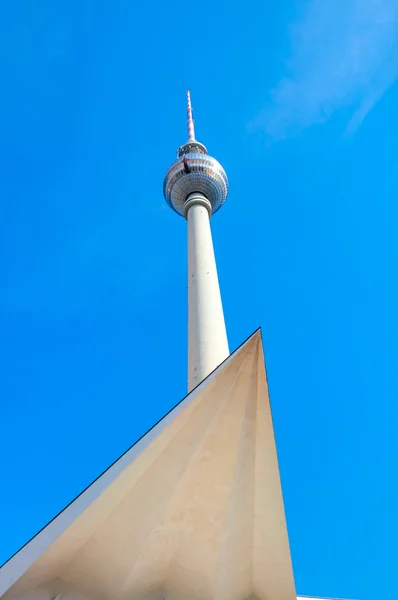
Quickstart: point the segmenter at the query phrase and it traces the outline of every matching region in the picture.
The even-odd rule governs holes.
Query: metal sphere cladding
[[[205,146],[195,140],[183,145],[178,151],[178,157],[169,168],[164,179],[163,190],[165,198],[170,207],[181,216],[185,216],[184,205],[189,195],[195,192],[202,193],[211,204],[212,214],[218,210],[226,199],[228,191],[228,180],[225,171],[217,160],[208,155]]]

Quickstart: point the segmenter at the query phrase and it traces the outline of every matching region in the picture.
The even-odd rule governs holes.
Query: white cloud
[[[357,128],[378,100],[398,75],[398,0],[307,0],[303,11],[297,22],[292,26],[290,34],[291,53],[286,65],[286,74],[272,91],[267,105],[256,122],[271,138],[278,139],[300,131],[310,125],[324,122],[337,110],[342,107],[353,106],[353,115],[346,132],[351,132]]]

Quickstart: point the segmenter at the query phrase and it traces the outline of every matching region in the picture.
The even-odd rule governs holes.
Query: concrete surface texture
[[[213,373],[6,564],[0,571],[0,596],[33,600],[53,600],[56,596],[75,600],[88,599],[205,600],[296,600],[296,596],[288,540],[260,333],[256,332]]]
[[[190,391],[226,359],[229,354],[229,350],[217,271],[208,211],[204,204],[194,204],[188,210],[187,216],[188,224],[188,391]],[[196,194],[200,200],[202,195]],[[196,195],[192,193],[191,198]]]

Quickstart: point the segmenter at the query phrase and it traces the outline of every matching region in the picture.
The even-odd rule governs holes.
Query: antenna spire
[[[194,121],[193,122],[192,109],[190,94],[190,92],[188,89],[187,94],[187,113],[188,137],[189,141],[194,140],[195,140]]]

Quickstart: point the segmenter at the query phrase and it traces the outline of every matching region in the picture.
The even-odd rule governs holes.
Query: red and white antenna
[[[187,94],[187,112],[188,120],[187,118],[188,132],[188,140],[191,141],[195,140],[194,121],[193,122],[192,109],[190,94],[190,92],[188,89]]]

